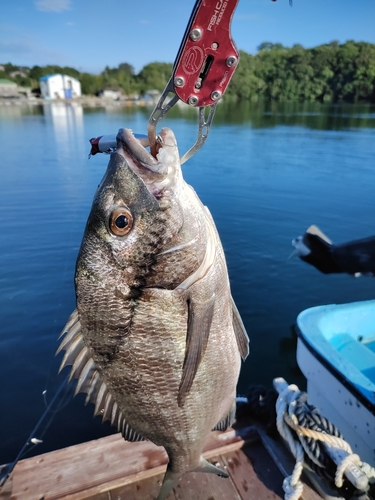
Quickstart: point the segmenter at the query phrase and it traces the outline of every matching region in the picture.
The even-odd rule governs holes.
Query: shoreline
[[[93,108],[98,107],[129,107],[127,106],[153,107],[155,103],[142,100],[134,101],[136,100],[128,100],[124,99],[118,100],[109,99],[93,96],[85,96],[81,97],[68,99],[56,99],[46,100],[42,98],[31,97],[31,98],[22,97],[18,98],[0,98],[0,107],[17,107],[25,105],[36,106],[50,105],[54,104],[69,105],[79,104],[85,107],[89,107]]]

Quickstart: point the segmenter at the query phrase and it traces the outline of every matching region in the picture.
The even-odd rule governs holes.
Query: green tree
[[[85,95],[95,95],[102,90],[103,84],[103,80],[101,75],[94,75],[87,73],[81,73],[79,79],[81,86],[82,93]]]
[[[131,75],[134,75],[134,67],[128,63],[122,63],[118,65],[118,70],[121,71],[125,72]]]
[[[147,65],[142,69],[137,77],[137,82],[139,87],[140,93],[144,93],[148,90],[152,89],[156,89],[162,91],[165,87],[172,74],[172,69],[173,65],[169,63],[164,63],[154,62]]]

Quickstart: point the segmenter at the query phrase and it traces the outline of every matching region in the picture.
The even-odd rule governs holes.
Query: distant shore
[[[61,104],[79,104],[85,107],[93,108],[100,107],[115,107],[138,106],[154,106],[154,103],[147,102],[143,100],[129,100],[123,99],[117,100],[109,99],[93,96],[81,96],[81,97],[70,99],[58,99],[48,100],[41,98],[33,97],[25,98],[27,97],[13,98],[0,98],[0,106],[5,107],[11,106],[38,105]]]

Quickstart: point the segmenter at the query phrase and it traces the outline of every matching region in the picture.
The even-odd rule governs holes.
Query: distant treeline
[[[260,45],[255,56],[242,51],[240,63],[227,90],[226,99],[255,101],[266,100],[282,101],[361,102],[375,102],[375,45],[370,43],[349,41],[343,44],[334,41],[308,50],[297,44],[290,48],[267,42]],[[71,67],[48,66],[28,68],[15,66],[10,63],[1,65],[5,68],[0,73],[0,78],[8,78],[15,81],[20,85],[35,88],[39,87],[39,78],[47,74],[56,73],[65,73],[80,80],[83,94],[96,94],[105,88],[123,89],[126,95],[142,94],[151,89],[163,90],[171,74],[172,64],[155,62],[147,65],[136,75],[133,66],[127,63],[122,63],[116,68],[107,67],[98,75],[81,72]]]
[[[247,99],[252,101],[265,100],[288,101],[310,101],[333,102],[343,101],[352,102],[375,102],[375,45],[370,43],[349,41],[341,45],[336,41],[306,50],[300,45],[295,45],[291,48],[286,48],[279,44],[264,43],[258,48],[259,52],[255,56],[242,52],[240,64],[228,89],[230,95],[239,100]]]

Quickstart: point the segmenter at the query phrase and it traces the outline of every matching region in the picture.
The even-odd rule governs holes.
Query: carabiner
[[[224,94],[238,64],[239,58],[239,53],[231,37],[230,26],[234,11],[239,0],[197,0],[191,15],[173,67],[173,73],[150,117],[148,124],[148,135],[151,153],[156,156],[156,127],[158,123],[179,99],[190,106],[199,107],[198,136],[196,142],[181,158],[182,164],[199,150],[203,145],[207,137],[217,104]],[[204,110],[209,105],[210,111],[206,120]]]

